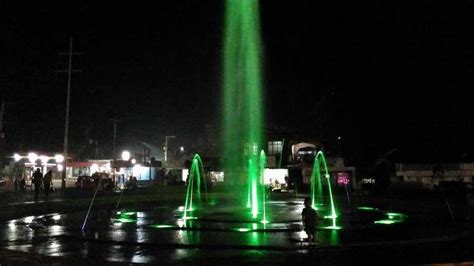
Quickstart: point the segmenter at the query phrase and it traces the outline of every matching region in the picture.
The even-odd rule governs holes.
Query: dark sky
[[[342,136],[342,151],[351,162],[363,164],[393,148],[398,149],[401,160],[414,161],[452,161],[472,159],[473,139],[473,58],[474,50],[473,3],[468,1],[354,1],[345,3],[337,1],[281,1],[265,0],[261,2],[262,35],[264,46],[264,62],[267,128],[298,134],[320,136],[319,127],[322,120],[323,136],[329,150],[335,150],[337,136]],[[82,69],[83,73],[75,73],[72,82],[71,123],[71,144],[74,151],[79,153],[91,139],[97,140],[104,152],[110,149],[113,134],[111,118],[119,118],[119,145],[124,146],[143,141],[160,146],[166,135],[177,135],[176,144],[190,145],[203,131],[205,123],[219,125],[221,76],[221,55],[224,12],[224,1],[196,1],[156,1],[152,2],[118,1],[107,3],[52,1],[33,3],[18,1],[0,2],[0,89],[7,102],[6,143],[10,150],[34,148],[48,150],[62,150],[67,75],[54,72],[66,67],[67,57],[57,55],[68,50],[69,36],[74,36],[74,50],[84,53],[73,58],[73,67]]]

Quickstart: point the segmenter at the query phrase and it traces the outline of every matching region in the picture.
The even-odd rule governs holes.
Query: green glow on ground
[[[126,223],[135,222],[137,213],[135,212],[120,212],[120,215],[118,211],[117,214],[119,214],[118,217],[117,221],[123,222]],[[131,218],[131,217],[135,217],[135,218]]]
[[[344,228],[343,227],[337,226],[327,226],[323,227],[319,227],[323,229],[340,230]]]
[[[369,211],[375,211],[379,209],[371,207],[370,207],[360,206],[362,207],[357,207],[358,210]]]
[[[239,232],[247,232],[252,231],[250,229],[246,228],[236,228],[235,230]]]
[[[175,228],[175,226],[169,225],[152,225],[149,227],[160,229],[171,228]]]
[[[385,224],[385,225],[402,223],[405,222],[408,217],[407,215],[400,213],[389,212],[384,214],[387,216],[387,219],[377,220],[379,221],[374,221],[375,224]]]
[[[408,217],[406,215],[401,213],[396,213],[390,212],[385,214],[389,216],[389,217],[396,218],[404,218]]]
[[[386,215],[388,218],[388,219],[393,221],[397,223],[400,223],[405,222],[408,217],[407,215],[401,213],[397,213],[389,212],[390,213],[386,213]]]
[[[120,218],[116,220],[123,223],[132,223],[136,222],[136,219],[124,218]]]
[[[386,225],[393,224],[397,223],[397,221],[391,220],[377,220],[379,221],[374,221],[374,224],[384,224]]]

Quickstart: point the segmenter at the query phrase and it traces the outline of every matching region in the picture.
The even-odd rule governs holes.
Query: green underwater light
[[[378,210],[377,208],[362,206],[361,207],[357,207],[358,210],[367,211],[374,211]]]
[[[172,225],[151,225],[150,227],[159,229],[174,228],[176,227]]]
[[[387,219],[389,220],[378,220],[373,222],[376,224],[383,224],[388,225],[397,223],[398,222],[393,220]]]
[[[124,223],[132,223],[136,222],[136,219],[124,218],[118,218],[117,221]]]
[[[375,224],[381,224],[388,225],[401,223],[405,222],[408,217],[407,215],[401,213],[389,212],[384,214],[386,215],[386,218],[387,219],[385,219],[374,221]]]
[[[325,229],[336,230],[340,230],[344,228],[340,226],[335,226],[331,225],[331,226],[320,227],[320,228]]]
[[[247,232],[252,231],[250,229],[246,228],[236,228],[235,230],[239,232]]]

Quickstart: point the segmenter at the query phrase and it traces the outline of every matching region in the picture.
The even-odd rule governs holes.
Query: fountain
[[[242,193],[243,198],[247,199],[247,207],[251,209],[252,218],[257,219],[259,215],[263,217],[261,197],[258,196],[264,189],[263,184],[260,180],[261,175],[258,170],[259,160],[259,151],[262,147],[263,139],[262,129],[263,125],[262,73],[261,60],[261,46],[258,1],[250,0],[233,1],[228,0],[226,5],[224,46],[223,53],[224,62],[223,85],[224,96],[223,101],[223,154],[224,170],[226,177],[239,184],[246,184],[246,193]],[[244,168],[246,173],[242,174],[241,168]]]
[[[313,170],[311,177],[310,185],[311,191],[312,207],[316,209],[320,209],[319,206],[325,205],[324,201],[325,199],[323,195],[323,183],[321,179],[321,164],[323,167],[324,171],[324,175],[326,182],[327,186],[327,191],[329,198],[330,211],[330,215],[324,217],[332,220],[332,224],[327,228],[334,229],[338,229],[340,228],[336,225],[337,215],[335,208],[333,195],[331,185],[330,176],[327,165],[325,157],[322,151],[318,151],[314,159]]]
[[[123,191],[116,206],[116,217],[107,222],[89,217],[93,205],[99,209],[107,205],[94,201],[98,190],[94,194],[84,221],[82,211],[45,215],[12,220],[5,225],[4,231],[14,236],[18,227],[26,233],[25,238],[32,243],[35,252],[48,252],[59,244],[68,247],[78,242],[79,250],[60,253],[76,257],[100,253],[93,256],[116,259],[121,254],[125,264],[140,256],[134,247],[145,250],[144,256],[156,263],[162,263],[162,251],[168,248],[174,258],[201,248],[206,248],[206,253],[214,250],[228,257],[229,252],[221,252],[221,249],[234,250],[291,250],[300,252],[303,247],[300,241],[302,203],[289,204],[290,196],[282,193],[280,198],[267,201],[267,191],[264,185],[264,172],[266,165],[266,154],[262,149],[264,141],[263,132],[263,115],[261,48],[258,0],[227,0],[223,54],[224,61],[223,86],[223,165],[226,182],[234,183],[231,193],[214,193],[210,203],[207,199],[207,191],[203,163],[198,153],[193,157],[187,181],[185,203],[182,207],[182,196],[173,189],[167,192],[168,186],[159,188],[160,194],[151,188],[146,195],[129,194],[132,200],[121,203]],[[362,236],[363,245],[368,239],[376,243],[381,240],[397,241],[405,237],[393,233],[397,226],[402,226],[408,217],[404,213],[387,212],[371,207],[359,207],[349,217],[341,207],[339,222],[335,206],[328,168],[323,152],[319,151],[315,156],[311,181],[312,206],[331,220],[331,225],[318,228],[318,237],[323,247],[327,245],[354,244],[360,245],[359,239],[347,237],[355,231]],[[118,210],[119,204],[133,206],[137,211]],[[82,223],[81,234],[67,229],[79,227]],[[50,232],[55,231],[59,237],[52,242]],[[116,246],[132,247],[124,251],[116,250]],[[37,248],[38,241],[44,246],[49,248]],[[420,225],[426,226],[425,220],[421,220]],[[369,234],[375,228],[377,234]],[[239,204],[234,204],[236,197]],[[129,250],[133,252],[122,255]]]
[[[184,221],[190,218],[188,216],[188,212],[193,212],[197,208],[201,207],[203,203],[201,196],[201,182],[205,183],[204,184],[206,202],[207,200],[207,188],[206,181],[204,177],[204,171],[203,164],[201,158],[198,154],[195,154],[192,160],[191,166],[189,170],[189,175],[187,181],[186,199],[183,214],[183,219]],[[194,193],[196,195],[196,199],[198,202],[197,206],[195,201],[193,202]],[[196,181],[196,187],[193,186]]]

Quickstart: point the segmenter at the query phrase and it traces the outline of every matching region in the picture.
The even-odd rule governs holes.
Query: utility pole
[[[113,181],[116,182],[115,172],[116,166],[116,145],[117,127],[117,123],[120,121],[116,118],[110,120],[114,123],[113,140],[113,152],[112,156],[113,162]]]
[[[74,38],[70,37],[69,51],[67,54],[69,56],[68,65],[68,70],[58,70],[57,72],[68,72],[67,89],[66,108],[65,129],[63,149],[64,162],[64,166],[62,176],[62,189],[65,190],[66,186],[66,180],[65,182],[66,176],[67,163],[68,147],[68,142],[69,120],[70,99],[71,81],[71,76],[72,72],[80,72],[83,70],[76,69],[72,70],[72,55],[81,53],[73,53],[73,39]],[[64,53],[60,53],[60,55],[67,55]]]
[[[0,156],[4,157],[3,156],[3,149],[4,141],[5,137],[3,124],[4,124],[5,103],[5,96],[3,96],[2,99],[2,104],[0,112]]]
[[[171,138],[175,138],[175,136],[165,136],[165,140],[164,155],[164,159],[166,163],[167,160],[168,144],[168,139]]]
[[[116,118],[110,120],[114,123],[114,125],[113,130],[114,128],[113,135],[113,154],[112,156],[115,163],[116,153],[116,144],[117,128],[117,123],[121,120],[119,120]]]

